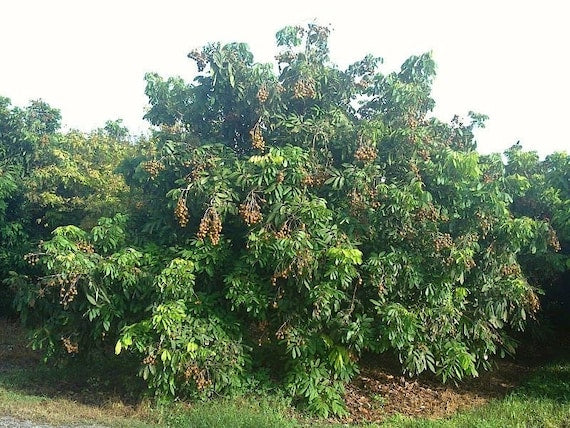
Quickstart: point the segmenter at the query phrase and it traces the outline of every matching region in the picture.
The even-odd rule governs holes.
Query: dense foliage
[[[463,379],[490,367],[492,356],[510,354],[516,349],[511,333],[522,330],[539,309],[538,289],[568,270],[569,203],[567,154],[554,154],[543,161],[515,146],[507,152],[507,165],[499,155],[482,156],[475,151],[474,131],[486,118],[473,112],[465,123],[456,117],[448,124],[429,115],[435,104],[429,94],[436,67],[429,53],[409,58],[397,73],[381,74],[381,58],[369,56],[341,71],[328,59],[328,29],[311,24],[306,28],[288,27],[277,33],[278,71],[272,65],[256,63],[245,44],[211,44],[189,54],[199,69],[194,83],[148,73],[146,92],[151,103],[145,117],[157,128],[151,140],[129,145],[119,122],[109,122],[104,130],[89,135],[57,133],[57,114],[43,104],[33,104],[28,111],[12,110],[4,99],[0,117],[3,164],[0,180],[0,211],[3,242],[2,273],[14,291],[17,310],[35,328],[32,342],[52,356],[113,348],[116,354],[130,353],[141,361],[140,374],[158,395],[206,397],[244,389],[262,382],[275,382],[318,414],[343,413],[343,386],[358,370],[358,362],[363,353],[397,355],[404,371],[412,376],[429,370],[445,381]],[[35,110],[52,112],[53,121],[27,122]],[[57,227],[50,238],[34,231],[40,223]],[[38,249],[24,254],[15,243],[38,243]],[[20,221],[6,214],[10,203],[23,213]],[[23,254],[32,267],[20,266]]]

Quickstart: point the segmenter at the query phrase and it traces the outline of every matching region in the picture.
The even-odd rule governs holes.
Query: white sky
[[[143,75],[153,70],[165,76],[179,75],[191,81],[195,71],[194,63],[185,56],[191,49],[212,41],[242,41],[248,43],[258,61],[271,62],[275,53],[274,33],[283,26],[316,21],[320,24],[331,24],[333,29],[330,44],[332,61],[343,67],[369,53],[385,58],[383,72],[397,69],[407,56],[432,50],[438,66],[438,76],[435,82],[436,116],[448,121],[456,113],[464,116],[470,110],[490,115],[487,128],[477,133],[481,152],[501,151],[520,140],[524,148],[538,150],[542,155],[570,148],[570,137],[566,127],[570,122],[570,3],[564,0],[394,1],[343,1],[287,0],[278,2],[262,1],[234,1],[114,0],[0,0],[0,95],[10,97],[13,104],[24,106],[31,99],[41,98],[61,110],[64,126],[88,131],[103,125],[106,120],[121,118],[135,134],[148,127],[142,119],[146,103]]]

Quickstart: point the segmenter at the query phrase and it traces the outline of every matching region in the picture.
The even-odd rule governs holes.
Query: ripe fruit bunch
[[[271,282],[273,286],[276,286],[277,282],[277,280],[281,278],[286,279],[288,278],[291,272],[291,264],[281,271],[279,271],[274,273],[271,278]]]
[[[275,234],[274,233],[276,239],[281,239],[290,238],[291,228],[288,222],[286,221]]]
[[[420,208],[416,214],[415,217],[417,221],[435,221],[439,219],[439,213],[435,206],[430,204],[429,206]]]
[[[316,97],[316,92],[315,85],[314,81],[306,79],[297,80],[293,86],[293,98],[298,99],[312,99]]]
[[[447,233],[443,233],[445,234],[438,234],[438,235],[434,240],[434,245],[436,252],[440,252],[443,249],[449,248],[453,245],[453,241],[452,236]]]
[[[275,58],[278,62],[283,63],[290,63],[295,59],[295,55],[292,52],[286,51],[275,56]]]
[[[222,228],[221,220],[215,208],[210,207],[205,213],[201,220],[198,232],[196,237],[200,240],[204,240],[207,235],[210,239],[213,245],[217,245],[219,243],[220,235]]]
[[[155,160],[149,160],[151,161],[144,162],[142,165],[142,169],[148,173],[151,179],[155,179],[161,171],[165,169],[165,165],[160,162]]]
[[[278,340],[284,340],[285,336],[288,336],[289,334],[289,328],[285,322],[276,332],[275,335]]]
[[[258,202],[256,197],[252,194],[248,199],[239,206],[239,213],[242,218],[246,224],[250,226],[257,223],[261,221],[263,217],[261,211],[260,206]]]
[[[154,355],[150,354],[143,359],[142,363],[146,365],[154,365],[156,362],[156,358]]]
[[[553,248],[555,252],[559,252],[561,249],[561,245],[559,241],[558,237],[555,231],[552,227],[549,227],[549,230],[548,245]]]
[[[260,103],[265,103],[267,100],[269,96],[269,92],[266,86],[264,85],[261,87],[260,87],[257,93],[257,98]]]
[[[304,176],[303,177],[301,181],[302,184],[308,187],[316,186],[320,186],[325,183],[328,177],[325,171],[320,171],[313,174],[308,174]]]
[[[180,197],[177,202],[177,204],[174,213],[177,219],[179,226],[183,228],[187,226],[189,216],[189,212],[188,208],[186,204],[186,199],[182,197]]]
[[[474,214],[478,218],[480,227],[482,232],[482,237],[485,238],[491,229],[492,225],[490,220],[487,216],[487,215],[479,211]]]
[[[265,142],[258,122],[250,131],[250,135],[252,140],[252,147],[261,150],[265,148]]]
[[[24,260],[28,262],[30,265],[34,266],[38,263],[39,259],[39,255],[34,253],[29,253],[25,255],[24,256]]]
[[[531,314],[535,314],[540,308],[540,301],[537,295],[531,290],[529,290],[527,294],[527,303],[531,312]]]
[[[187,367],[184,374],[186,379],[189,380],[191,377],[194,381],[198,390],[201,391],[208,386],[211,385],[211,381],[207,377],[205,370],[200,370],[196,365],[192,365]]]
[[[60,303],[65,307],[74,300],[75,296],[78,294],[77,287],[77,283],[78,277],[70,278],[60,278],[59,281],[61,285],[60,292]]]
[[[195,61],[197,65],[198,71],[201,72],[205,69],[207,63],[207,59],[205,53],[202,51],[197,50],[199,49],[193,49],[187,56]]]
[[[61,339],[64,347],[67,353],[71,354],[75,353],[76,355],[79,351],[77,343],[71,341],[70,339],[66,337],[62,337]]]
[[[94,249],[92,245],[87,242],[83,241],[81,241],[77,243],[77,249],[88,254],[92,254],[94,253]]]
[[[516,264],[511,264],[509,265],[503,265],[501,268],[501,273],[503,276],[518,275],[521,273],[520,265]]]
[[[349,202],[351,209],[352,212],[355,213],[366,208],[366,204],[364,195],[357,189],[355,188],[349,193],[350,197]]]
[[[377,150],[373,147],[367,144],[362,144],[355,150],[354,156],[357,161],[365,162],[371,162],[375,160],[377,156]]]
[[[418,152],[419,154],[425,162],[429,162],[431,159],[431,157],[429,151],[425,149],[420,149]]]

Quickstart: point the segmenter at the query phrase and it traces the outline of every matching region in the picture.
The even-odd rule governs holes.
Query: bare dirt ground
[[[494,371],[482,373],[479,378],[466,381],[457,386],[452,384],[444,385],[434,379],[411,379],[401,375],[395,369],[389,370],[368,365],[362,369],[360,375],[347,386],[345,397],[350,414],[344,421],[349,423],[362,422],[380,422],[387,417],[394,414],[401,414],[412,417],[439,418],[448,416],[460,410],[482,405],[491,399],[503,397],[530,374],[531,368],[526,365],[509,361],[499,361]]]

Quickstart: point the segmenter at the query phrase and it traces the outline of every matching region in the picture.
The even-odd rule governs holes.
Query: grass
[[[287,399],[271,394],[215,400],[193,404],[173,403],[159,406],[138,400],[142,386],[138,379],[125,378],[121,366],[99,365],[95,368],[77,364],[60,368],[48,367],[37,362],[37,355],[28,351],[18,341],[17,332],[1,331],[4,326],[0,324],[0,415],[59,425],[94,424],[115,427],[139,427],[162,426],[207,428],[212,427],[229,427],[246,428],[316,426],[351,426],[355,425],[332,424],[328,421],[312,419],[294,410]],[[482,406],[459,412],[448,418],[435,420],[412,418],[400,415],[392,416],[385,420],[381,427],[558,427],[570,427],[570,353],[557,362],[546,364],[536,368],[530,378],[504,398],[493,400]],[[378,395],[375,399],[381,402],[384,398]],[[11,352],[4,352],[8,345]],[[93,372],[103,374],[93,376]]]
[[[0,414],[13,416],[18,418],[57,424],[95,423],[109,426],[132,427],[162,426],[208,428],[219,427],[255,428],[272,427],[294,427],[310,424],[316,426],[331,425],[324,421],[303,419],[290,408],[286,400],[275,397],[258,397],[227,399],[189,405],[176,403],[159,407],[126,405],[112,400],[97,406],[86,404],[68,397],[49,397],[27,393],[21,388],[37,380],[39,375],[58,376],[41,367],[39,371],[19,370],[0,374]],[[503,399],[492,401],[481,407],[459,413],[449,418],[440,420],[416,419],[400,416],[393,416],[380,426],[391,427],[475,427],[479,428],[510,427],[570,427],[570,359],[539,368],[527,382]]]

